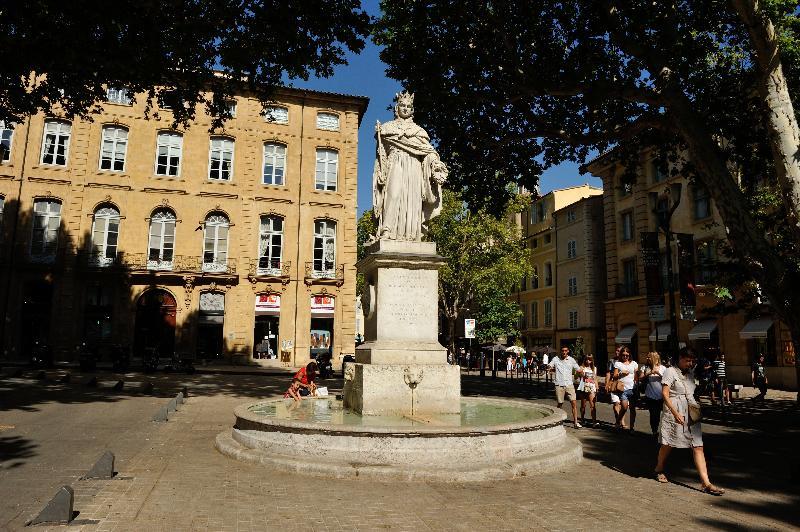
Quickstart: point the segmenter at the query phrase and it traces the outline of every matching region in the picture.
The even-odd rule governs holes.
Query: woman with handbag
[[[677,366],[667,369],[662,377],[662,392],[664,403],[659,430],[659,441],[661,445],[655,470],[656,481],[667,484],[668,480],[664,473],[665,464],[672,448],[692,448],[694,462],[702,483],[701,490],[705,493],[720,496],[725,491],[712,484],[708,475],[702,440],[701,413],[699,405],[694,397],[695,385],[693,369],[697,357],[691,348],[683,348],[680,352]]]

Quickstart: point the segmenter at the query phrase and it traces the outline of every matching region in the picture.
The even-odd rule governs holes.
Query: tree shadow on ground
[[[20,466],[24,461],[22,460],[35,456],[37,445],[30,440],[20,436],[14,435],[4,436],[0,435],[0,468],[8,470]]]

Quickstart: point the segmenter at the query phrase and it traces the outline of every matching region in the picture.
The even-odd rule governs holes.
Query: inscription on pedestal
[[[436,322],[436,299],[432,299],[434,304],[429,304],[431,297],[430,289],[438,289],[438,287],[431,287],[431,277],[429,272],[421,270],[395,270],[385,283],[384,287],[389,298],[382,310],[391,319],[405,326],[429,325],[431,321]]]

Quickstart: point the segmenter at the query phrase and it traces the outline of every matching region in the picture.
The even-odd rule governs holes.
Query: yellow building
[[[678,308],[678,345],[692,345],[701,355],[712,356],[721,350],[726,354],[727,372],[730,382],[750,384],[750,365],[757,353],[765,353],[767,361],[767,374],[771,385],[794,390],[797,385],[794,364],[794,353],[788,329],[773,315],[767,304],[755,305],[750,315],[740,312],[721,316],[712,311],[717,302],[710,289],[714,281],[718,242],[725,238],[724,226],[706,190],[691,184],[683,175],[671,176],[649,151],[642,152],[634,184],[624,179],[625,168],[616,161],[613,151],[594,159],[586,166],[592,174],[604,180],[603,195],[608,299],[605,304],[607,350],[610,355],[617,344],[629,345],[634,356],[641,361],[648,350],[667,351],[669,331],[670,298],[666,295],[664,318],[651,322],[647,306],[644,267],[641,256],[641,233],[657,231],[656,218],[651,205],[651,193],[662,194],[671,183],[682,183],[681,201],[671,220],[672,232],[691,235],[694,245],[694,282],[696,289],[696,307],[694,316],[681,316]],[[659,232],[662,283],[666,288],[666,238]],[[673,241],[673,271],[676,278],[679,272],[676,245]],[[681,297],[675,293],[677,307]]]
[[[35,342],[49,344],[57,359],[72,360],[76,345],[83,340],[103,353],[115,344],[131,347],[134,357],[156,347],[164,357],[176,353],[205,358],[234,357],[268,365],[301,364],[313,354],[330,351],[335,362],[354,349],[357,154],[359,125],[369,99],[307,90],[279,89],[267,119],[258,100],[243,92],[230,102],[234,117],[221,129],[209,134],[210,120],[201,110],[189,130],[172,129],[170,109],[161,107],[156,118],[145,119],[143,102],[131,103],[126,91],[110,89],[101,113],[91,121],[39,114],[16,126],[0,128],[0,139],[6,146],[0,166],[0,200],[2,204],[2,282],[0,298],[6,318],[1,332],[5,358],[27,359]]]
[[[558,301],[556,290],[558,283],[558,275],[557,234],[554,213],[587,197],[601,193],[601,191],[587,185],[578,186],[555,190],[533,201],[527,215],[519,217],[522,232],[527,242],[532,269],[532,278],[523,280],[520,291],[515,295],[523,314],[521,332],[523,343],[528,350],[539,350],[558,345],[557,331]]]

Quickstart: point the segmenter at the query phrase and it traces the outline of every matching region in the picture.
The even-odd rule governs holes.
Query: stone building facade
[[[711,357],[721,349],[726,355],[728,377],[731,382],[750,384],[750,365],[758,352],[766,355],[770,385],[796,390],[794,355],[788,329],[773,315],[768,304],[754,304],[751,311],[720,315],[714,309],[718,302],[713,293],[719,242],[725,238],[725,230],[715,206],[705,190],[679,175],[671,176],[648,150],[641,154],[634,183],[624,178],[625,168],[615,160],[613,152],[602,155],[586,165],[592,174],[603,179],[603,197],[608,299],[605,304],[605,329],[607,350],[610,356],[617,344],[629,345],[635,359],[642,360],[649,350],[667,352],[669,330],[670,298],[665,294],[665,316],[663,320],[651,321],[647,306],[644,267],[641,256],[641,233],[657,231],[656,218],[650,203],[650,193],[662,194],[671,183],[681,183],[681,201],[671,220],[672,232],[693,235],[695,260],[693,277],[696,297],[695,315],[682,316],[678,308],[678,345],[689,345],[697,349],[700,354]],[[663,232],[659,232],[662,283],[667,288],[666,269],[666,240]],[[673,240],[673,270],[676,278],[679,272],[676,244]],[[680,306],[680,295],[675,291],[676,306]]]
[[[579,337],[582,341],[584,352],[596,355],[596,364],[601,364],[606,352],[604,328],[604,301],[606,297],[605,252],[603,228],[603,209],[602,192],[598,189],[590,189],[589,195],[554,212],[556,252],[556,281],[555,346],[573,346]]]
[[[559,333],[559,297],[562,293],[558,289],[561,273],[558,268],[560,247],[556,213],[586,198],[602,194],[601,190],[585,185],[554,190],[534,200],[528,213],[518,218],[522,233],[525,237],[532,267],[531,277],[522,281],[519,291],[515,295],[523,314],[520,330],[523,343],[528,350],[554,349],[562,339],[571,336],[573,332]],[[578,285],[587,286],[582,275]]]
[[[3,212],[0,297],[6,318],[2,328],[3,355],[8,359],[26,359],[36,342],[49,345],[57,359],[73,360],[76,345],[83,340],[103,354],[116,344],[131,349],[134,358],[149,349],[209,359],[232,358],[267,365],[300,365],[317,353],[330,351],[336,364],[341,355],[354,352],[355,311],[356,211],[358,128],[368,103],[367,98],[303,90],[279,89],[267,118],[259,101],[243,92],[230,102],[235,117],[210,134],[210,118],[201,110],[189,129],[172,129],[169,107],[146,119],[142,101],[132,103],[124,91],[108,90],[108,100],[93,120],[60,120],[58,113],[33,115],[25,123],[1,128],[0,139],[6,146],[0,166],[0,194]]]

